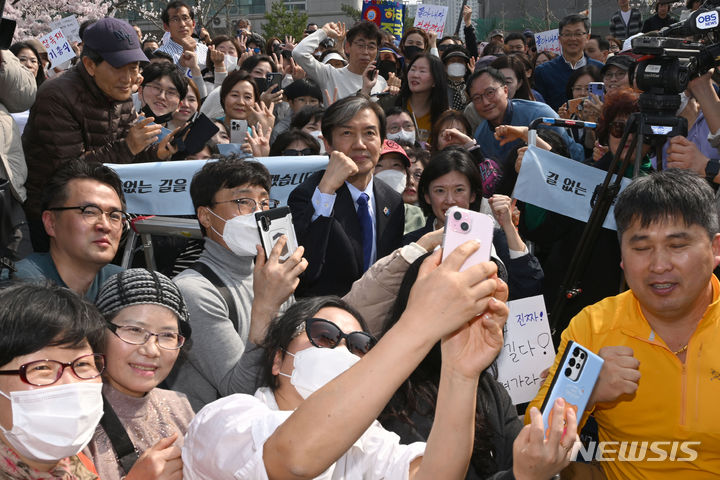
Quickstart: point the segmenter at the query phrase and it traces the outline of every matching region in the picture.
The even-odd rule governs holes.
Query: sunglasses
[[[318,318],[311,318],[306,320],[305,327],[308,338],[313,345],[318,348],[334,348],[340,343],[342,339],[345,339],[348,350],[355,355],[362,356],[368,352],[377,342],[373,336],[364,332],[358,331],[345,334],[337,325],[330,321]]]
[[[287,149],[282,152],[283,157],[284,156],[303,156],[312,155],[314,150],[310,148],[306,148],[301,150],[293,149]]]
[[[622,138],[625,129],[626,121],[614,121],[609,124],[609,133],[614,137],[618,138]]]

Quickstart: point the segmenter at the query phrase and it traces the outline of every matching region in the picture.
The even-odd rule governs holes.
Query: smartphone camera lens
[[[573,349],[573,356],[577,356],[581,354],[581,350],[577,347]],[[581,357],[582,359],[582,356]]]
[[[580,354],[580,359],[584,359],[585,358],[585,354],[586,353],[582,352]]]
[[[576,363],[574,358],[571,358],[568,363],[570,367],[571,367],[575,366],[575,362]]]
[[[460,221],[462,217],[462,215],[461,213],[456,211],[453,214],[454,219]]]
[[[460,225],[460,227],[463,232],[467,232],[468,231],[470,227],[468,223],[466,222],[462,222]]]
[[[565,373],[566,376],[569,377],[572,375],[572,369],[570,368],[566,368],[564,373]]]

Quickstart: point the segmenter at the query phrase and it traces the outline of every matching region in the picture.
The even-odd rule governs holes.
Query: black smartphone
[[[377,68],[373,68],[373,69],[368,71],[368,77],[371,81],[375,79],[378,73],[378,69]]]
[[[273,93],[277,91],[280,87],[281,82],[283,78],[283,73],[271,73],[266,74],[266,89],[275,86],[271,91]]]
[[[175,137],[172,142],[178,147],[179,151],[183,151],[189,154],[193,154],[198,152],[203,149],[205,145],[219,130],[218,126],[204,114],[197,113]]]

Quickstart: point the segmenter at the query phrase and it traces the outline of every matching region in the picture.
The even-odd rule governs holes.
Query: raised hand
[[[306,72],[300,66],[296,64],[293,58],[289,58],[285,63],[284,68],[284,74],[292,76],[293,80],[298,80],[306,77]]]
[[[291,51],[295,48],[296,44],[296,42],[293,36],[287,35],[285,37],[285,42],[283,47],[281,47],[285,50]]]
[[[375,61],[371,61],[366,67],[362,74],[362,82],[361,92],[366,95],[370,95],[373,87],[376,85],[377,81],[378,73],[376,70],[376,65]],[[372,72],[372,79],[371,76],[371,71]]]
[[[250,152],[255,157],[265,157],[269,156],[270,150],[270,131],[264,132],[262,125],[258,124],[257,129],[254,126],[250,127],[251,130],[250,134],[246,136],[246,142],[242,147],[244,151],[247,151],[245,147],[246,143],[249,147]]]
[[[251,106],[248,118],[248,123],[251,125],[255,125],[260,124],[266,131],[271,131],[274,126],[275,120],[275,116],[273,115],[274,103],[267,105],[263,101],[257,102]]]
[[[399,93],[401,84],[401,80],[395,74],[391,72],[388,77],[387,83],[388,87],[387,89],[388,93],[395,95]]]
[[[221,72],[225,72],[225,66],[224,62],[225,58],[225,54],[217,49],[212,45],[208,47],[210,54],[210,59],[213,64],[215,71]]]
[[[279,87],[276,85],[270,85],[260,96],[261,103],[263,103],[267,106],[273,105],[282,101],[283,90],[279,89],[276,91],[271,91]]]
[[[520,140],[527,143],[528,135],[528,127],[505,125],[501,125],[495,128],[494,138],[499,141],[501,147],[502,146],[513,141]]]
[[[326,108],[328,107],[337,101],[338,97],[338,89],[339,88],[335,87],[333,97],[331,98],[329,93],[327,89],[324,89],[324,95],[326,99],[325,104]]]

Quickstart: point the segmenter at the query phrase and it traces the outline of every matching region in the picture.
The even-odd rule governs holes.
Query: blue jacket
[[[535,89],[539,91],[548,105],[557,111],[560,106],[568,100],[566,93],[566,85],[573,70],[567,63],[561,54],[552,60],[542,64],[537,67],[534,74]],[[587,65],[593,65],[599,68],[603,67],[602,63],[585,56]]]
[[[558,118],[558,114],[547,105],[543,103],[519,99],[513,99],[508,101],[508,106],[502,124],[518,126],[528,126],[535,118],[546,117]],[[499,142],[494,137],[494,130],[486,119],[477,128],[474,136],[477,143],[488,157],[500,162],[505,159],[511,150],[520,142],[519,140],[500,146]],[[584,148],[570,137],[566,129],[558,127],[553,127],[563,138],[568,146],[572,158],[578,161],[584,161]]]

